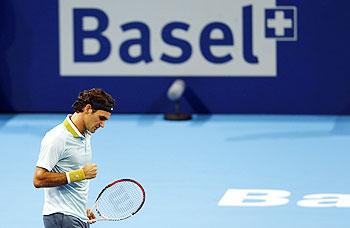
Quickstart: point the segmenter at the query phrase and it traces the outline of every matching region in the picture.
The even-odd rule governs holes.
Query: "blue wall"
[[[117,99],[119,113],[159,113],[171,111],[174,106],[166,99],[166,91],[174,79],[181,78],[185,80],[187,85],[183,107],[186,111],[197,113],[232,113],[297,114],[350,114],[350,67],[348,66],[350,46],[350,15],[348,11],[350,3],[344,0],[277,1],[277,5],[294,5],[298,11],[298,40],[294,42],[277,42],[277,77],[262,77],[258,75],[251,77],[187,77],[183,76],[169,77],[139,75],[130,77],[124,76],[115,77],[97,76],[61,77],[59,70],[59,31],[58,26],[59,14],[57,1],[37,0],[28,1],[12,0],[1,0],[0,5],[0,112],[67,112],[71,110],[70,106],[80,90],[93,87],[101,87],[107,90]]]

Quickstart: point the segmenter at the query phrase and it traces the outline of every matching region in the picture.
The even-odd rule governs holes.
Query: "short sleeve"
[[[60,137],[54,137],[47,135],[46,134],[41,143],[40,152],[38,160],[36,166],[44,168],[48,170],[49,171],[51,171],[60,159],[64,151],[64,141],[65,140]]]

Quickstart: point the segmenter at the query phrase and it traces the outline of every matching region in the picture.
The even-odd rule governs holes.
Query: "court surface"
[[[184,122],[170,122],[162,120],[162,115],[115,115],[111,117],[106,127],[97,131],[93,136],[93,161],[98,164],[99,170],[97,178],[91,181],[89,199],[90,206],[103,186],[115,179],[124,178],[133,178],[143,184],[147,194],[145,207],[132,218],[119,222],[99,222],[91,227],[160,228],[177,228],[182,227],[197,228],[297,228],[350,228],[350,208],[329,207],[335,202],[324,203],[322,207],[302,207],[297,204],[306,196],[312,194],[350,194],[350,116],[273,116],[251,115],[228,115],[194,116],[194,121]],[[0,190],[1,216],[0,227],[43,227],[41,213],[43,201],[43,190],[33,188],[32,179],[41,140],[46,131],[64,120],[65,114],[0,115],[0,124],[1,160],[0,173],[2,182]],[[290,191],[289,202],[281,206],[260,207],[218,206],[219,201],[228,189],[268,189]]]

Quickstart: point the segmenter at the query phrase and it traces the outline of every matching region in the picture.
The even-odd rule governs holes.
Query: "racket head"
[[[130,179],[121,179],[113,182],[106,186],[100,193],[97,198],[95,202],[94,208],[94,212],[96,212],[98,217],[97,220],[105,220],[116,221],[123,220],[130,217],[135,214],[141,209],[144,204],[146,195],[143,187],[137,181]]]

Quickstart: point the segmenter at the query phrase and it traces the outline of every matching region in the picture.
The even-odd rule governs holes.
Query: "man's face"
[[[86,113],[85,118],[85,128],[92,133],[94,133],[97,129],[101,127],[103,128],[105,125],[105,121],[107,121],[110,117],[111,113],[102,110],[98,110],[94,112],[91,108],[89,108]]]

